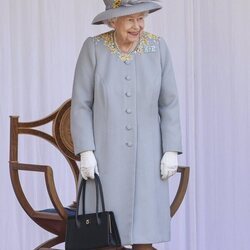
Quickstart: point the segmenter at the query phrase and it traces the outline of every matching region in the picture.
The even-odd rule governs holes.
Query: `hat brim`
[[[151,3],[147,2],[148,3],[140,3],[130,6],[123,6],[116,8],[107,10],[99,14],[93,19],[92,24],[96,25],[97,24],[102,24],[105,22],[102,22],[113,18],[133,14],[148,11],[146,12],[150,13],[154,12],[162,8],[159,4],[150,2]]]

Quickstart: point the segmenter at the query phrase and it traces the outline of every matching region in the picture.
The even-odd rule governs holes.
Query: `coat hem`
[[[156,240],[149,241],[145,240],[146,241],[135,241],[131,243],[124,243],[121,245],[126,246],[130,246],[134,244],[152,244],[165,243],[170,241],[170,238],[162,240],[158,240],[154,241]]]

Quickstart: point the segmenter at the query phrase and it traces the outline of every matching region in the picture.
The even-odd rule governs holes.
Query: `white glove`
[[[166,179],[170,177],[176,173],[177,171],[178,165],[178,161],[177,157],[178,153],[176,152],[165,152],[161,160],[161,177],[162,179]]]
[[[80,154],[81,161],[80,159],[80,167],[79,169],[82,176],[86,181],[88,178],[92,179],[96,178],[94,177],[94,173],[96,173],[99,175],[98,169],[97,166],[97,162],[94,154],[93,151],[85,151]]]

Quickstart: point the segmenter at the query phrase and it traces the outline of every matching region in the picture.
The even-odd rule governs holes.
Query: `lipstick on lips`
[[[136,37],[140,34],[139,30],[138,32],[128,32],[129,34],[135,37]]]
[[[129,32],[131,35],[136,36],[139,34],[138,32],[134,33],[135,32]]]

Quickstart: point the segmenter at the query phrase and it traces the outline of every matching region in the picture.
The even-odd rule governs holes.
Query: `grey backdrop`
[[[172,55],[180,97],[183,140],[183,155],[179,156],[180,165],[191,165],[191,173],[188,191],[181,208],[172,221],[172,242],[156,245],[159,250],[248,250],[250,246],[250,194],[249,174],[250,160],[250,110],[250,36],[249,32],[250,16],[250,0],[244,0],[176,0],[174,1],[161,1],[164,9],[147,17],[146,30],[163,36],[167,41]],[[95,27],[90,25],[92,17],[104,9],[102,0],[75,0],[71,1],[61,0],[0,0],[0,82],[1,86],[0,111],[0,168],[0,223],[1,249],[16,250],[27,250],[32,249],[41,242],[51,237],[32,222],[22,210],[16,199],[11,186],[8,169],[9,114],[18,114],[23,121],[34,120],[44,116],[56,109],[63,101],[71,96],[74,67],[84,38],[109,30],[104,26]],[[74,193],[73,186],[73,179],[65,161],[53,147],[43,142],[24,138],[19,142],[23,147],[19,158],[24,162],[43,163],[55,166],[55,176],[58,192],[64,204],[70,204]],[[43,179],[39,174],[28,175],[24,173],[21,177],[31,203],[38,209],[50,206]],[[175,192],[178,176],[171,178],[171,196]]]

